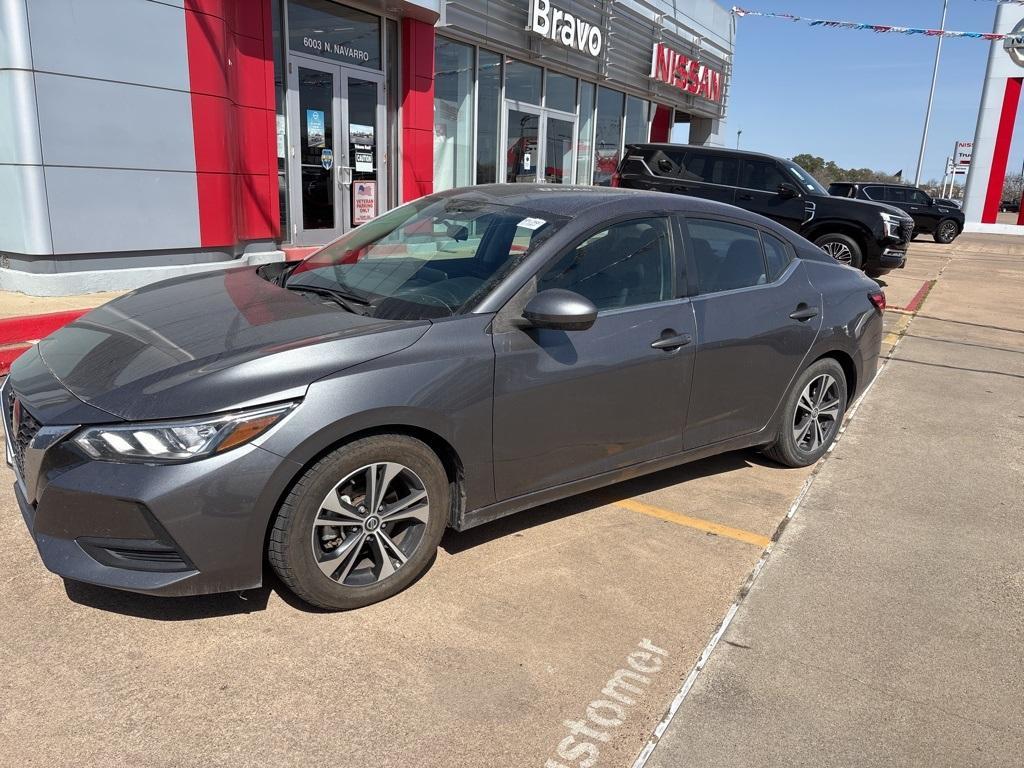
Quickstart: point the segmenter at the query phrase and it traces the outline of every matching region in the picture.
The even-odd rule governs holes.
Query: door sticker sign
[[[531,153],[527,152],[523,154],[522,160],[523,170],[528,171],[532,170],[532,157]]]
[[[359,181],[352,185],[353,224],[363,224],[373,219],[377,214],[376,192],[377,186],[376,182],[366,181]]]
[[[311,148],[325,147],[325,112],[318,110],[306,109],[307,145]]]
[[[373,172],[373,156],[372,151],[361,151],[357,146],[357,150],[355,153],[355,171],[361,173],[366,173]]]
[[[333,165],[333,152],[331,148],[326,148],[321,151],[321,164],[325,170],[330,170]]]

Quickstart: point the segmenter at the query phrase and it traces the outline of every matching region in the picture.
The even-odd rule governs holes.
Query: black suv
[[[964,229],[965,215],[961,209],[945,201],[931,198],[927,193],[915,187],[905,185],[865,182],[834,182],[827,189],[832,195],[884,203],[900,209],[911,216],[914,221],[914,235],[923,234],[931,234],[936,242],[944,244],[952,243]]]
[[[621,187],[656,190],[705,198],[732,204],[767,217],[801,234],[837,260],[877,275],[905,266],[906,252],[913,231],[913,220],[901,211],[888,205],[834,197],[805,170],[791,161],[757,153],[709,147],[661,143],[629,144],[612,183]]]

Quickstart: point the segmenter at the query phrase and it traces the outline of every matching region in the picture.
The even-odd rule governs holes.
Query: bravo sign
[[[551,5],[550,0],[531,0],[527,30],[557,42],[574,50],[596,57],[600,56],[603,46],[603,35],[600,28],[578,18],[572,14]]]
[[[685,92],[702,97],[714,102],[721,102],[721,73],[703,64],[696,59],[692,59],[659,42],[654,48],[652,58],[651,78],[676,87]]]

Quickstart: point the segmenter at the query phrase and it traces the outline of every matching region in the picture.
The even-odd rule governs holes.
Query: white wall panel
[[[47,165],[98,166],[103,167],[195,171],[195,156],[190,95],[184,92],[113,82],[39,73],[35,76],[43,159]]]
[[[199,246],[200,241],[195,173],[60,167],[45,167],[54,253],[179,249]]]
[[[11,165],[0,165],[0,252],[41,255],[52,253],[43,176],[43,169],[39,166]]]
[[[145,0],[31,0],[28,6],[34,66],[37,70],[186,90],[189,82],[184,15],[183,8]]]
[[[40,143],[31,71],[12,69],[0,69],[0,163],[25,164],[40,164]]]

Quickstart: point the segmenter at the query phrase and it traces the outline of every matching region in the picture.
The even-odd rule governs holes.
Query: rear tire
[[[861,248],[853,238],[843,234],[835,233],[821,236],[815,240],[814,244],[838,262],[860,269],[863,267],[863,257]]]
[[[773,460],[787,467],[806,467],[818,461],[835,440],[844,416],[848,397],[845,374],[838,362],[832,358],[823,358],[810,365],[794,382],[783,403],[776,441],[762,452]]]
[[[942,244],[951,244],[959,234],[959,228],[955,220],[951,219],[942,219],[939,223],[933,236],[934,242]]]
[[[430,565],[447,524],[450,502],[450,486],[444,467],[435,453],[425,443],[404,435],[378,435],[357,440],[328,454],[302,475],[279,508],[268,543],[268,560],[285,585],[306,603],[328,610],[350,610],[389,598],[412,584]]]

